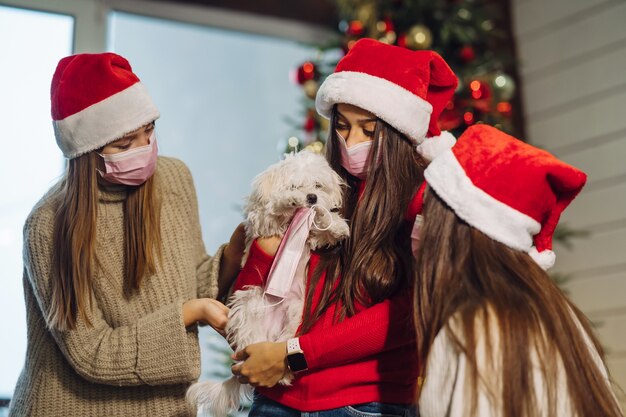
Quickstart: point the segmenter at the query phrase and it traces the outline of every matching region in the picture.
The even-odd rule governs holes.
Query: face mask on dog
[[[321,231],[329,230],[333,223],[333,220],[330,212],[322,206],[315,205],[309,208],[301,208],[297,210],[280,244],[275,256],[275,260],[270,269],[266,286],[265,293],[281,299],[285,298],[290,290],[300,261],[306,250],[306,242],[312,228]],[[324,216],[328,216],[329,222],[326,227],[322,227],[315,222],[316,209],[324,211]]]
[[[341,165],[352,175],[360,179],[366,179],[368,168],[369,154],[373,144],[373,140],[361,143],[348,148],[344,137],[336,131],[339,141],[339,145],[341,157]]]
[[[315,211],[313,208],[300,208],[296,212],[280,244],[275,257],[275,261],[271,266],[265,290],[265,293],[279,298],[284,299],[291,288],[299,261],[304,252],[307,238],[314,223]]]

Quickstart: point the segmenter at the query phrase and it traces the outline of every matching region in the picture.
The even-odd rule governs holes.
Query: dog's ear
[[[267,169],[256,176],[253,181],[252,186],[252,193],[249,200],[252,201],[256,201],[256,204],[267,204],[270,199],[271,192],[278,186],[278,180],[277,175],[279,171],[277,164],[274,164]]]

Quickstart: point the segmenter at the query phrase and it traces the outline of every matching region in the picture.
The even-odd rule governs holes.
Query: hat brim
[[[319,114],[326,118],[330,118],[333,106],[338,103],[351,104],[371,112],[404,134],[417,144],[422,143],[428,130],[432,109],[432,105],[422,98],[400,86],[385,79],[360,72],[342,71],[329,75],[320,87],[316,97],[316,108]]]
[[[149,95],[146,88],[140,81],[131,86],[62,120],[53,120],[53,126],[57,142],[65,157],[71,159],[94,150],[98,149],[156,119],[161,115]]]
[[[447,204],[456,214],[460,218],[493,239],[511,248],[529,253],[533,244],[533,238],[541,229],[541,224],[531,217],[515,209],[491,196],[473,183],[451,150],[446,150],[434,159],[425,170],[424,175],[428,184]]]

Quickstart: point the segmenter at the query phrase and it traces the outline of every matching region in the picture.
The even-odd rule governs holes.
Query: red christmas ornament
[[[466,111],[463,115],[463,119],[466,125],[469,125],[467,126],[474,124],[475,120],[475,118],[473,112],[469,111]]]
[[[509,102],[503,101],[504,102],[499,102],[496,107],[497,111],[501,113],[502,115],[506,117],[510,117],[512,114],[512,106]]]
[[[390,17],[388,17],[388,16],[384,18],[383,21],[385,25],[384,30],[384,32],[387,32],[394,31],[394,25]]]
[[[305,120],[305,123],[303,127],[304,131],[310,133],[314,131],[315,129],[315,118],[310,116]]]
[[[465,45],[467,46],[462,47],[460,51],[459,52],[459,56],[462,61],[466,63],[470,62],[475,59],[476,54],[473,47],[469,45]]]
[[[350,36],[355,36],[357,37],[363,35],[363,34],[365,30],[364,26],[362,22],[358,20],[354,20],[350,22],[346,31],[346,34]]]
[[[397,46],[404,47],[402,48],[407,48],[406,35],[404,33],[400,35],[397,40]]]
[[[485,99],[489,99],[491,96],[491,91],[487,83],[482,82],[478,80],[475,80],[470,83],[470,89],[472,98],[476,100]]]
[[[312,62],[306,62],[300,66],[297,71],[296,77],[296,81],[301,85],[305,83],[306,81],[315,79],[317,76],[317,70],[315,66]]]

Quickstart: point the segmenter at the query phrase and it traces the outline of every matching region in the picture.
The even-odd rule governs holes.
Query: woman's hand
[[[271,256],[275,255],[281,242],[281,238],[276,236],[260,238],[256,240],[259,247],[261,249],[267,254]]]
[[[186,327],[198,322],[205,324],[209,324],[212,327],[219,333],[223,335],[228,319],[229,309],[223,304],[216,300],[208,298],[202,298],[200,299],[193,299],[188,301],[183,304],[183,320]]]
[[[218,299],[222,299],[226,294],[240,271],[241,263],[245,247],[245,231],[244,224],[242,223],[237,226],[223,252],[222,258],[220,262],[220,270],[218,280]]]
[[[247,383],[255,387],[271,387],[277,384],[279,380],[283,378],[288,369],[286,363],[286,350],[287,346],[286,342],[280,342],[276,343],[268,342],[263,342],[250,345],[244,349],[233,354],[232,357],[235,361],[244,361],[244,362],[233,365],[231,369],[233,373],[241,383]]]

